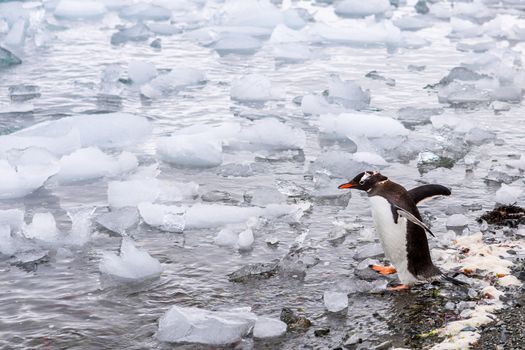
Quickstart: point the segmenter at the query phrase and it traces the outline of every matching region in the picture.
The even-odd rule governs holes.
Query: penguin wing
[[[444,186],[435,184],[426,184],[428,185],[423,185],[412,189],[408,191],[409,196],[411,197],[415,204],[417,204],[423,200],[429,198],[440,195],[449,196],[451,193],[450,189]]]
[[[400,216],[405,218],[415,224],[421,227],[427,232],[434,237],[436,236],[433,233],[426,224],[425,224],[415,216],[408,211],[392,203],[391,204],[393,208],[395,208],[396,213]]]

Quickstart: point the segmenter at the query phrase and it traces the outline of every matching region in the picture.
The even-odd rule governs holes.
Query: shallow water
[[[311,45],[320,56],[302,63],[276,63],[269,43],[252,56],[231,55],[222,57],[182,35],[162,37],[162,50],[154,50],[146,42],[128,43],[123,46],[111,46],[109,39],[117,24],[128,23],[111,12],[100,21],[60,21],[67,28],[51,32],[54,38],[41,48],[26,42],[22,55],[23,64],[0,70],[0,105],[9,103],[8,86],[22,84],[37,84],[42,96],[33,100],[34,112],[0,114],[0,133],[5,134],[39,122],[81,113],[98,113],[115,107],[98,98],[101,74],[107,65],[117,63],[125,67],[130,60],[137,59],[154,63],[161,70],[183,65],[202,69],[208,75],[206,84],[153,100],[144,99],[136,88],[124,86],[117,110],[148,117],[153,123],[153,137],[132,149],[145,164],[155,161],[155,143],[158,138],[188,125],[222,123],[228,121],[247,123],[250,117],[275,116],[307,132],[306,161],[263,162],[264,173],[244,178],[226,178],[217,174],[217,169],[180,169],[162,163],[159,178],[196,182],[200,185],[199,194],[214,190],[227,191],[240,200],[245,191],[256,188],[274,188],[279,180],[288,180],[308,188],[314,187],[307,174],[308,164],[321,153],[317,127],[311,125],[318,117],[304,115],[292,99],[312,92],[319,93],[326,89],[329,75],[336,72],[345,80],[352,79],[372,91],[371,108],[391,117],[402,107],[445,107],[446,111],[495,132],[503,145],[487,144],[471,149],[481,162],[469,173],[460,159],[446,178],[435,180],[452,188],[453,196],[426,203],[421,211],[430,211],[437,219],[432,223],[435,234],[445,233],[446,206],[458,204],[481,204],[484,210],[493,208],[496,185],[487,184],[483,178],[494,161],[504,160],[510,155],[525,154],[523,135],[525,114],[520,102],[498,116],[487,106],[457,110],[438,104],[436,94],[422,87],[435,83],[466,59],[467,54],[456,50],[456,42],[447,37],[451,23],[440,21],[418,33],[432,44],[419,49],[358,48],[340,45]],[[278,317],[283,307],[302,308],[315,325],[307,334],[291,334],[273,342],[243,340],[245,348],[332,348],[340,345],[347,334],[361,333],[378,343],[396,335],[386,320],[405,304],[396,302],[401,297],[378,294],[351,294],[347,315],[338,317],[325,314],[322,298],[323,292],[355,277],[352,270],[357,262],[353,257],[356,246],[363,244],[350,234],[342,244],[334,247],[327,239],[336,219],[359,223],[367,227],[372,226],[367,199],[360,193],[353,193],[348,207],[316,204],[302,219],[300,225],[272,222],[257,231],[253,250],[245,253],[217,246],[212,242],[219,229],[186,230],[183,234],[166,233],[143,224],[129,233],[138,244],[162,263],[164,270],[159,279],[134,285],[104,286],[98,268],[101,252],[119,249],[120,238],[100,231],[82,248],[51,248],[49,261],[28,272],[12,264],[12,259],[4,256],[0,262],[0,347],[8,349],[114,349],[175,348],[179,346],[159,342],[155,337],[159,317],[172,305],[195,306],[210,309],[250,306],[257,315]],[[66,231],[71,226],[66,211],[86,207],[98,207],[97,213],[106,211],[107,178],[91,182],[61,186],[52,182],[25,198],[0,201],[0,208],[25,208],[27,222],[35,212],[51,211],[61,228]],[[307,270],[304,280],[285,275],[244,284],[228,282],[227,274],[249,263],[270,261],[284,257],[297,237],[306,231],[310,254],[321,262]],[[285,92],[281,99],[253,107],[230,100],[231,81],[247,73],[262,73]],[[407,187],[415,186],[421,178],[413,159],[409,164],[393,162],[381,172]],[[333,14],[333,7],[300,3],[316,13],[316,20],[340,23]],[[395,88],[363,76],[372,69],[396,81]],[[330,337],[320,338],[313,336],[313,330],[330,326]],[[414,12],[411,1],[394,12],[395,16]],[[415,133],[431,136],[437,132],[429,126],[417,127]],[[475,219],[481,212],[467,212],[472,232],[478,229]],[[264,238],[278,236],[280,243],[277,248],[268,247]],[[411,72],[406,69],[410,64],[427,66],[423,72]],[[232,151],[226,154],[227,161],[246,156]],[[35,13],[53,17],[37,6]]]

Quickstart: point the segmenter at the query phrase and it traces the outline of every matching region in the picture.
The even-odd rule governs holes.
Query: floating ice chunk
[[[335,114],[340,113],[345,109],[339,105],[331,104],[329,103],[324,96],[314,95],[309,94],[304,96],[301,101],[301,107],[303,114],[308,115],[317,115],[329,113],[333,113]]]
[[[113,181],[108,183],[108,204],[112,207],[119,208],[129,206],[136,206],[143,202],[153,202],[160,196],[160,190],[158,180],[154,179],[145,179],[141,180]]]
[[[346,293],[327,291],[325,291],[323,295],[324,304],[326,309],[330,312],[336,313],[345,310],[348,306],[348,296]]]
[[[390,46],[394,47],[403,44],[403,36],[399,28],[395,27],[390,21],[383,21],[376,24],[358,22],[356,21],[345,27],[331,27],[322,23],[313,24],[313,32],[324,41],[356,46],[360,47],[365,46]]]
[[[148,252],[136,248],[133,241],[127,237],[123,237],[119,255],[109,252],[103,254],[99,267],[100,272],[121,281],[130,282],[154,278],[159,277],[162,271],[162,267],[159,261],[151,256]]]
[[[243,34],[224,34],[219,37],[211,46],[220,56],[224,56],[229,54],[250,55],[256,52],[262,47],[263,43],[262,41],[252,36]]]
[[[357,109],[363,109],[368,107],[370,103],[370,94],[369,90],[363,90],[358,84],[353,81],[342,81],[339,76],[333,75],[330,80],[328,89],[329,93],[329,102],[340,104],[346,108]]]
[[[7,226],[10,230],[12,232],[18,231],[22,229],[24,222],[24,211],[19,209],[8,209],[6,210],[0,210],[0,226]]]
[[[144,41],[151,37],[152,33],[147,26],[142,23],[138,23],[130,27],[119,29],[119,31],[115,33],[111,36],[111,44],[116,45],[123,44],[129,41]]]
[[[35,213],[30,224],[25,226],[23,230],[25,237],[33,239],[36,239],[48,242],[53,242],[57,241],[59,233],[56,224],[56,222],[54,217],[51,213],[48,212],[44,213]]]
[[[15,254],[18,249],[18,245],[16,239],[13,238],[11,232],[9,225],[4,224],[0,224],[0,254],[9,255],[9,256]]]
[[[203,83],[206,79],[205,74],[201,71],[193,68],[185,67],[178,67],[172,69],[168,74],[164,74],[157,77],[148,83],[142,86],[140,91],[145,96],[151,98],[157,98],[162,96],[185,88]]]
[[[89,147],[80,149],[69,155],[63,157],[60,161],[60,170],[56,176],[57,180],[62,183],[68,183],[78,181],[83,181],[95,179],[106,176],[113,176],[131,171],[139,165],[135,155],[128,152],[124,152],[116,159],[114,159],[97,148]]]
[[[34,85],[18,84],[20,85],[15,85],[9,86],[9,93],[11,101],[16,102],[24,102],[41,96],[40,89],[38,86]]]
[[[138,208],[141,216],[148,225],[159,228],[161,230],[171,232],[183,232],[185,227],[185,222],[184,215],[186,208],[184,207],[147,203],[139,203]]]
[[[251,75],[246,75],[234,81],[232,85],[230,94],[232,99],[240,101],[265,101],[273,98],[272,91],[272,84],[268,78],[259,74],[249,74]]]
[[[431,122],[430,118],[435,115],[440,115],[445,111],[441,108],[421,108],[407,107],[403,107],[397,111],[398,119],[408,128],[413,129],[415,126],[427,124]]]
[[[150,31],[158,35],[167,35],[167,36],[179,33],[183,30],[182,29],[172,24],[168,23],[164,23],[152,22],[153,23],[148,23],[147,25]],[[157,39],[160,44],[160,39],[161,38]]]
[[[76,212],[68,214],[72,222],[71,232],[65,239],[66,243],[75,245],[80,246],[85,244],[91,239],[92,233],[92,224],[91,219],[95,209],[83,209]]]
[[[310,39],[309,35],[304,31],[295,30],[288,27],[284,25],[278,25],[274,29],[270,38],[270,42],[276,44],[281,44],[285,43],[286,44],[291,43],[308,42]]]
[[[443,128],[448,128],[452,129],[457,132],[461,133],[465,133],[469,131],[475,127],[475,125],[473,122],[448,114],[441,115],[437,115],[430,118],[433,126],[438,129]]]
[[[253,249],[252,248],[252,246],[254,242],[254,238],[253,231],[249,228],[240,233],[238,239],[237,243],[239,250],[244,251]]]
[[[7,46],[14,48],[23,46],[25,41],[27,25],[27,21],[25,19],[21,18],[12,25],[10,30],[4,39],[3,43]]]
[[[154,64],[142,61],[134,61],[129,62],[128,71],[128,76],[134,84],[141,85],[148,82],[153,79],[157,76],[157,71]]]
[[[197,134],[195,135],[178,135],[166,138],[161,138],[157,144],[157,153],[163,161],[179,166],[186,167],[194,167],[199,168],[214,167],[220,165],[223,159],[222,149],[222,145],[221,141],[206,138],[201,135]]]
[[[31,193],[42,186],[50,176],[57,172],[55,171],[53,166],[48,168],[27,166],[19,169],[14,167],[6,160],[0,159],[0,176],[2,180],[0,183],[0,199],[4,199],[21,198]]]
[[[351,174],[356,174],[363,171],[368,170],[373,167],[372,165],[354,160],[353,155],[347,152],[336,151],[327,152],[321,153],[311,165],[310,171],[328,172],[332,176],[342,178],[347,178]]]
[[[272,338],[279,337],[285,334],[287,330],[287,324],[278,319],[262,317],[258,317],[253,330],[253,334],[254,338],[264,339],[267,338]]]
[[[93,19],[102,17],[107,11],[106,7],[101,3],[97,1],[87,0],[60,0],[55,9],[54,12],[55,17],[63,19],[70,19],[74,20],[79,19]]]
[[[103,227],[108,230],[114,232],[118,234],[123,235],[131,228],[137,225],[139,221],[139,213],[137,208],[131,207],[124,207],[122,208],[114,209],[107,213],[101,215],[96,218],[96,222]]]
[[[446,227],[464,227],[468,225],[468,219],[465,215],[461,214],[453,214],[447,218],[446,225]]]
[[[496,138],[496,134],[493,132],[481,129],[476,127],[476,128],[471,129],[466,135],[465,140],[468,144],[479,146],[485,143],[492,141]]]
[[[43,122],[9,135],[0,136],[0,150],[5,151],[11,149],[22,149],[32,146],[44,148],[55,154],[67,154],[78,148],[94,146],[102,148],[114,148],[135,145],[151,133],[151,126],[146,118],[124,113],[111,113],[107,114],[81,115]]]
[[[219,232],[215,238],[214,237],[214,242],[216,245],[228,247],[234,247],[236,246],[239,239],[239,234],[233,231],[232,229],[228,228],[224,228],[219,231]]]
[[[319,120],[320,125],[320,129],[322,132],[331,133],[338,135],[351,137],[352,136],[365,136],[371,138],[378,138],[386,136],[404,136],[408,135],[408,130],[404,128],[400,122],[392,118],[380,116],[372,114],[360,113],[345,113],[338,116],[334,115],[322,115]]]
[[[283,21],[283,15],[280,10],[267,0],[263,0],[259,1],[255,0],[236,0],[225,3],[223,15],[221,22],[222,25],[237,26],[248,26],[272,28]]]
[[[274,203],[281,203],[285,202],[286,198],[281,192],[274,188],[260,188],[256,188],[256,189],[252,191],[245,192],[244,196],[244,200],[248,203],[255,205],[262,206]]]
[[[384,166],[388,165],[388,161],[387,163],[381,156],[375,153],[367,152],[357,152],[353,154],[353,158],[355,161],[379,166]]]
[[[228,311],[209,311],[197,308],[173,306],[167,313],[162,316],[159,322],[159,328],[156,336],[160,341],[180,343],[179,342],[208,344],[213,346],[226,345],[237,342],[243,337],[249,334],[256,322],[257,316],[251,312],[249,308],[231,309]]]
[[[251,126],[244,128],[238,136],[238,143],[244,148],[268,149],[275,150],[298,149],[304,148],[306,141],[306,135],[304,131],[300,129],[292,127],[286,124],[280,122],[276,119],[272,118],[265,118],[254,122]],[[236,145],[233,141],[232,146]]]
[[[13,65],[17,65],[22,63],[21,59],[14,54],[10,51],[2,47],[0,47],[0,68],[3,67],[7,67]]]
[[[151,4],[143,3],[137,3],[123,8],[119,11],[119,16],[126,19],[135,20],[147,20],[160,21],[169,20],[172,14],[170,10],[163,7]]]
[[[289,8],[283,12],[283,16],[284,24],[290,28],[295,29],[300,29],[306,26],[308,21],[313,20],[313,17],[309,14],[307,10],[302,8]]]
[[[500,188],[496,193],[496,195],[495,199],[496,203],[508,205],[516,203],[522,191],[519,187],[510,186],[505,184],[503,182]]]
[[[29,19],[29,9],[27,9],[24,3],[19,1],[8,2],[4,2],[0,3],[0,17],[5,19],[9,25],[11,25],[21,18],[25,19]]]
[[[416,31],[432,26],[432,24],[427,17],[423,16],[404,16],[393,21],[394,25],[402,30],[412,31]]]
[[[343,17],[365,17],[371,15],[379,15],[384,13],[390,10],[391,6],[389,0],[370,0],[366,1],[356,0],[344,0],[335,6],[335,13]]]

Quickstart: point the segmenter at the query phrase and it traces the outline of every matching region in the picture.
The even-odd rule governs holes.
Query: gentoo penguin
[[[367,171],[359,174],[349,182],[339,186],[340,189],[356,189],[366,191],[370,200],[373,218],[385,255],[394,267],[385,267],[373,264],[372,269],[385,275],[397,272],[402,285],[392,289],[398,290],[405,289],[419,280],[433,280],[442,278],[456,284],[465,284],[445,275],[432,263],[426,233],[433,235],[429,228],[423,223],[416,204],[427,198],[439,195],[451,195],[450,189],[440,185],[424,185],[408,191],[402,186],[390,180],[385,176],[375,171]]]

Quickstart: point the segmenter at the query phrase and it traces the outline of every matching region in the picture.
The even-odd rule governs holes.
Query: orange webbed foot
[[[392,266],[387,266],[375,265],[371,265],[370,268],[375,271],[382,275],[388,275],[396,273],[398,271]]]
[[[401,284],[393,287],[388,287],[387,290],[390,291],[394,292],[401,291],[406,291],[410,289],[410,286],[405,284]]]

